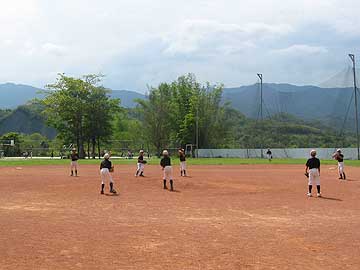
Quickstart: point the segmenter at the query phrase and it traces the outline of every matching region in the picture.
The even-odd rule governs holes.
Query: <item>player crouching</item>
[[[114,185],[112,177],[110,173],[114,171],[114,167],[112,165],[111,161],[109,160],[110,156],[107,152],[104,156],[104,160],[101,162],[100,167],[100,173],[102,182],[101,187],[101,194],[104,194],[105,183],[105,179],[108,178],[109,178],[110,186],[110,193],[116,194],[117,193],[113,186]]]
[[[332,156],[334,159],[338,161],[338,165],[339,179],[344,180],[346,180],[346,176],[344,172],[344,156],[341,151],[341,149],[337,149],[337,150]]]
[[[163,188],[166,189],[167,189],[167,185],[166,183],[168,179],[170,182],[170,190],[173,191],[174,191],[172,175],[172,171],[171,160],[169,156],[169,154],[167,150],[164,150],[162,154],[163,154],[163,158],[161,159],[160,164],[162,168],[163,172]]]
[[[142,177],[144,177],[143,173],[144,171],[145,164],[147,163],[145,159],[144,161],[144,152],[145,151],[141,150],[139,151],[139,155],[137,163],[137,170],[135,176],[137,177],[138,175]]]
[[[309,182],[308,183],[308,191],[307,196],[311,197],[312,195],[312,188],[313,184],[316,184],[317,188],[317,197],[321,197],[320,184],[320,161],[316,156],[316,150],[311,150],[310,154],[311,158],[308,159],[306,163],[305,174],[308,178]]]
[[[186,176],[186,157],[184,149],[179,149],[179,153],[180,163],[180,168],[181,176]]]

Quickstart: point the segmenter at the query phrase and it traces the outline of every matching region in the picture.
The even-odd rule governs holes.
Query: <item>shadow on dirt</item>
[[[116,197],[120,195],[117,193],[115,194],[104,194],[105,196]]]
[[[336,198],[321,196],[323,197],[319,197],[319,199],[329,200],[338,201],[343,201],[343,200]]]

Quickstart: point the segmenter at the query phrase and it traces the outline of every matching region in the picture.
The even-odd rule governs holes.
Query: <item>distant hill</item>
[[[0,109],[14,109],[19,106],[25,104],[29,101],[35,98],[42,98],[45,96],[38,92],[42,89],[27,85],[8,83],[4,84],[0,84]],[[144,99],[145,95],[137,92],[124,90],[111,90],[110,96],[113,98],[120,98],[122,106],[128,108],[134,108],[136,104],[133,99]]]
[[[28,104],[26,105],[22,105],[18,107],[0,119],[0,135],[10,132],[17,132],[26,134],[39,133],[51,139],[56,136],[56,130],[52,128],[47,126],[44,119],[41,114],[41,109],[39,105],[35,104]]]
[[[43,96],[37,92],[41,89],[27,85],[20,84],[6,83],[4,84],[0,84],[0,109],[9,108],[9,109],[13,109],[17,107],[18,106],[25,104],[30,100],[36,98],[40,98]]]
[[[348,88],[322,88],[314,86],[298,86],[287,84],[263,84],[263,114],[265,118],[275,114],[281,113],[285,113],[293,115],[301,119],[309,121],[317,120],[326,122],[332,126],[336,123],[337,126],[341,124],[345,118],[348,107],[350,108],[348,116],[349,122],[353,120],[354,110],[354,106],[349,104],[354,89]],[[259,118],[260,102],[260,88],[258,83],[253,85],[236,88],[225,89],[223,95],[223,101],[230,103],[232,107],[240,111],[250,118]]]
[[[136,105],[135,99],[145,99],[145,95],[142,94],[137,92],[125,90],[111,90],[110,96],[113,98],[119,98],[121,101],[121,106],[128,108],[134,108]]]
[[[285,113],[290,114],[307,121],[317,120],[332,126],[341,126],[345,118],[347,109],[352,96],[353,88],[324,88],[313,86],[299,86],[288,84],[283,84],[265,83],[263,86],[263,99],[264,103],[263,112],[264,117],[280,113]],[[223,102],[229,102],[233,108],[237,109],[250,118],[259,118],[260,93],[259,84],[244,86],[233,88],[225,88],[223,94]],[[31,86],[19,84],[5,83],[7,84],[0,84],[0,109],[9,108],[13,109],[29,101],[36,97],[41,99],[42,95],[38,93],[39,89]],[[125,90],[111,90],[110,96],[113,98],[120,98],[122,107],[131,108],[136,106],[135,99],[144,99],[145,95],[137,92]],[[354,111],[353,106],[350,106],[348,117],[348,127],[352,127]]]

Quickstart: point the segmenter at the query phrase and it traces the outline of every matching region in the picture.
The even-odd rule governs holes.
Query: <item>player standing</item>
[[[272,153],[270,149],[268,148],[267,152],[266,153],[268,157],[269,162],[271,162],[272,158]]]
[[[180,165],[181,176],[186,176],[186,157],[184,149],[179,149],[179,153]]]
[[[78,172],[77,170],[78,168],[78,161],[79,157],[78,153],[77,153],[75,148],[73,148],[70,156],[71,160],[71,176],[73,176],[74,174],[74,170],[75,172],[75,176],[77,176]]]
[[[100,167],[100,173],[102,182],[101,187],[101,194],[104,194],[105,183],[105,179],[108,178],[110,183],[110,193],[116,194],[117,193],[113,186],[114,185],[112,177],[110,173],[111,172],[115,169],[114,168],[110,160],[110,154],[108,153],[107,152],[104,156],[104,160],[101,162]]]
[[[146,160],[144,160],[144,150],[140,150],[139,153],[139,155],[137,163],[137,170],[135,176],[137,177],[138,175],[142,177],[144,177],[143,173],[146,162]]]
[[[320,182],[320,161],[316,156],[316,150],[311,150],[310,154],[311,158],[308,159],[306,163],[305,171],[305,175],[307,176],[309,180],[308,185],[308,191],[307,196],[311,197],[312,195],[312,188],[313,184],[316,184],[317,188],[317,197],[321,197]]]
[[[332,156],[334,159],[338,161],[338,165],[339,179],[344,180],[346,180],[346,176],[344,170],[344,156],[341,151],[341,149],[337,149],[337,150]]]
[[[166,181],[169,180],[170,180],[170,190],[173,191],[174,191],[172,175],[172,171],[171,160],[169,156],[169,154],[167,150],[164,150],[162,154],[163,154],[163,158],[161,159],[160,164],[162,168],[163,172],[163,188],[167,190],[167,186]]]

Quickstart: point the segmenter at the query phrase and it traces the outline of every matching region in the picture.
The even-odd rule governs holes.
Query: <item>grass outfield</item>
[[[240,165],[263,164],[305,164],[306,159],[273,159],[271,163],[266,159],[250,159],[228,158],[201,158],[195,159],[189,158],[186,162],[190,165]],[[23,159],[14,159],[9,158],[5,159],[0,159],[0,166],[30,166],[53,165],[66,165],[71,162],[67,159]],[[136,164],[136,159],[114,159],[111,161],[115,164],[124,164],[122,165]],[[90,159],[92,160],[80,160],[78,164],[100,164],[100,159],[94,159],[96,160]],[[344,165],[351,166],[360,166],[360,160],[346,160]],[[160,160],[161,159],[155,158],[151,158],[148,162],[148,164],[153,165],[158,165]],[[336,161],[332,160],[321,160],[323,165],[336,165]],[[178,157],[173,158],[173,165],[179,165]]]

